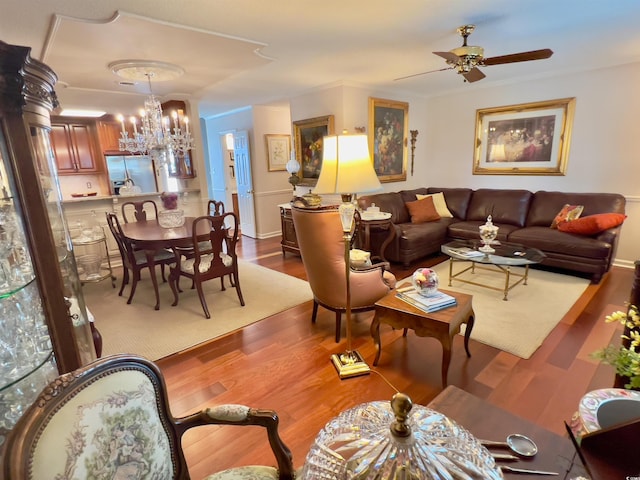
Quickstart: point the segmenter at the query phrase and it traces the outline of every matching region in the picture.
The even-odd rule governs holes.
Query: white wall
[[[613,192],[623,194],[627,200],[627,216],[617,253],[616,264],[631,267],[640,256],[640,188],[638,178],[640,171],[640,157],[636,145],[640,132],[636,116],[640,108],[640,95],[637,90],[640,83],[640,62],[613,68],[572,74],[546,79],[538,79],[431,99],[427,103],[428,123],[425,129],[421,129],[416,148],[416,156],[421,159],[416,168],[418,178],[425,179],[421,184],[433,186],[465,186],[473,188],[522,188],[532,190],[553,190],[569,192]],[[538,176],[472,175],[476,109],[562,98],[576,97],[576,106],[567,172],[564,176]]]

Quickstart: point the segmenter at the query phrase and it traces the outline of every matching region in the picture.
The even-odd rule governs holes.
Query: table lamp
[[[346,287],[346,326],[347,348],[346,352],[332,356],[332,361],[341,379],[361,375],[368,374],[371,370],[359,353],[352,349],[351,328],[350,244],[352,236],[353,220],[356,208],[353,201],[353,194],[377,191],[381,189],[381,185],[374,170],[369,153],[367,136],[358,134],[354,135],[344,134],[325,136],[323,140],[323,161],[319,177],[313,192],[327,194],[340,194],[342,198],[342,204],[338,207],[342,224],[344,244]]]
[[[300,181],[300,177],[298,175],[300,168],[300,163],[296,160],[295,153],[292,151],[290,159],[286,164],[285,168],[290,175],[288,182],[292,185],[293,189],[293,194],[292,201],[295,200],[296,194],[295,196],[297,186]]]

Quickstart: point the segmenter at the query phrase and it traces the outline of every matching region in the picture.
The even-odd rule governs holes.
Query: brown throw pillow
[[[436,221],[441,218],[436,209],[432,197],[428,197],[423,199],[405,203],[406,206],[410,214],[412,223],[422,223]]]
[[[584,208],[584,205],[573,205],[565,204],[561,210],[556,216],[552,222],[550,228],[556,229],[560,223],[572,221],[580,217]]]

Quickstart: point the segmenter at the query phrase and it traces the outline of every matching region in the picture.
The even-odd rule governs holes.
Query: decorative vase
[[[161,227],[166,228],[174,228],[181,227],[185,223],[184,214],[183,210],[179,209],[173,209],[169,210],[162,210],[158,212],[158,222]]]
[[[493,216],[489,215],[485,224],[479,227],[479,235],[481,239],[483,244],[478,250],[484,253],[492,253],[496,250],[490,246],[497,236],[498,230],[500,228],[492,224],[492,217]]]
[[[419,268],[412,274],[412,283],[415,289],[419,294],[427,297],[435,295],[438,291],[439,283],[439,279],[437,274],[434,270],[427,268]]]

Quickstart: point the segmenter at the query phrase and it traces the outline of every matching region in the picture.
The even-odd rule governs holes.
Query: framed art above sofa
[[[474,153],[473,174],[512,175],[564,175],[567,167],[573,118],[575,107],[575,97],[554,100],[482,109],[476,110],[475,144]]]
[[[374,168],[380,182],[388,182],[405,181],[407,177],[407,170],[408,156],[407,152],[408,134],[408,103],[369,97],[369,146],[370,154],[373,158]]]

